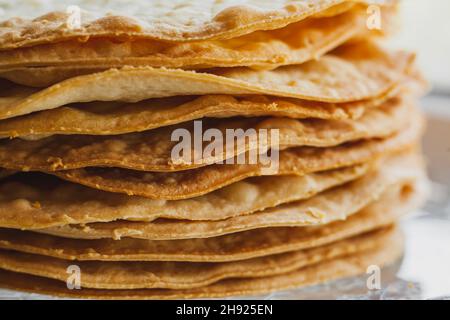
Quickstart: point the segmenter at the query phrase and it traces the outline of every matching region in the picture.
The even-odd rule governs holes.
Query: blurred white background
[[[396,46],[416,51],[418,54],[419,64],[428,79],[432,82],[435,92],[450,94],[450,0],[403,0],[401,3],[401,28],[399,32],[391,42]]]

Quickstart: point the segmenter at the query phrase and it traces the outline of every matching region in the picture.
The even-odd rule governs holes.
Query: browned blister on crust
[[[67,225],[36,231],[48,234],[77,239],[91,239],[112,238],[118,240],[124,237],[158,240],[205,238],[249,230],[270,227],[323,225],[336,221],[346,219],[378,199],[388,190],[394,188],[407,188],[424,175],[423,163],[419,156],[410,153],[383,160],[377,169],[356,180],[323,192],[305,200],[282,205],[270,208],[248,215],[242,215],[218,221],[179,221],[159,219],[152,222],[136,222],[119,220],[114,222],[102,223],[94,223],[83,225]]]
[[[83,275],[80,287],[86,288],[107,289],[148,289],[153,288],[178,289],[190,289],[206,286],[228,278],[258,278],[288,273],[301,268],[348,255],[376,250],[381,246],[391,241],[397,240],[395,228],[389,227],[319,247],[240,261],[217,263],[161,262],[106,262],[86,261],[77,263]],[[6,270],[54,279],[65,282],[67,277],[67,269],[73,262],[54,258],[17,252],[0,250],[0,268]]]
[[[243,67],[210,69],[205,72],[197,72],[174,69],[143,67],[127,67],[71,78],[44,89],[31,89],[27,87],[16,87],[14,96],[2,94],[8,97],[0,100],[0,119],[5,119],[38,111],[53,109],[72,103],[98,101],[116,101],[135,102],[147,99],[187,95],[225,94],[230,95],[268,95],[334,103],[342,103],[375,98],[384,95],[402,82],[410,69],[414,60],[414,55],[404,52],[391,52],[383,49],[370,42],[354,42],[346,45],[316,60],[299,65],[286,66],[271,70],[258,71]]]
[[[88,240],[68,239],[26,231],[20,231],[9,229],[0,229],[0,248],[70,260],[93,261],[174,261],[215,262],[236,261],[317,247],[379,228],[393,223],[402,216],[422,204],[427,193],[425,182],[421,179],[412,185],[392,189],[385,193],[379,201],[373,203],[358,213],[343,221],[334,222],[323,226],[266,228],[236,233],[213,238],[174,240],[161,240],[161,241],[125,238],[119,241],[111,239]]]
[[[190,122],[143,132],[109,136],[74,135],[62,136],[57,135],[32,141],[27,141],[20,139],[6,139],[0,142],[0,166],[8,169],[30,171],[55,171],[91,167],[114,167],[145,171],[176,171],[196,168],[230,159],[246,152],[264,153],[264,146],[268,147],[273,143],[278,143],[278,148],[301,146],[330,147],[354,140],[387,137],[406,127],[415,113],[413,103],[408,98],[394,98],[378,108],[370,109],[359,120],[322,120],[314,119],[296,120],[288,118],[253,118],[209,119],[198,122]],[[192,142],[194,136],[208,131],[209,129],[220,130],[221,135],[215,138],[213,144],[222,147],[214,152],[198,154],[197,145]],[[174,137],[174,132],[184,131],[183,143],[190,142],[190,157],[183,156],[177,161],[177,155],[172,155],[173,151],[180,142],[178,135]],[[234,143],[229,143],[227,136],[229,130],[243,130],[244,134]],[[203,140],[202,151],[206,150],[213,143]],[[271,142],[273,134],[272,130],[276,130],[278,141]],[[265,130],[268,136],[261,136],[260,132]],[[191,137],[188,142],[184,136]]]

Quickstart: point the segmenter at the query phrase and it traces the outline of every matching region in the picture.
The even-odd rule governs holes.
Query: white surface
[[[404,260],[397,277],[413,282],[420,283],[423,297],[427,298],[431,298],[443,296],[450,296],[450,220],[434,219],[423,218],[414,221],[410,221],[404,224],[404,229],[407,235],[406,252]]]

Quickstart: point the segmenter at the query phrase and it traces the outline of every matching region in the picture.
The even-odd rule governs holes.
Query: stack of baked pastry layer
[[[240,1],[238,7],[232,0],[140,1],[69,1],[78,6],[65,11],[66,1],[46,1],[43,8],[18,0],[14,12],[4,11],[14,17],[0,24],[0,168],[0,287],[70,297],[99,298],[188,298],[250,295],[304,286],[365,273],[369,265],[383,266],[394,262],[402,255],[402,238],[395,223],[400,217],[419,206],[424,198],[426,180],[418,144],[425,124],[415,103],[425,84],[414,67],[414,54],[386,50],[376,42],[386,34],[396,14],[395,1],[378,1],[375,7],[363,1],[325,0],[302,0]],[[175,158],[181,142],[173,136],[191,136],[191,143]],[[235,144],[229,144],[227,133],[240,131]],[[378,20],[380,29],[368,30],[369,23]],[[258,133],[266,131],[267,141]],[[258,161],[249,161],[253,152]],[[206,152],[214,141],[213,152]]]

